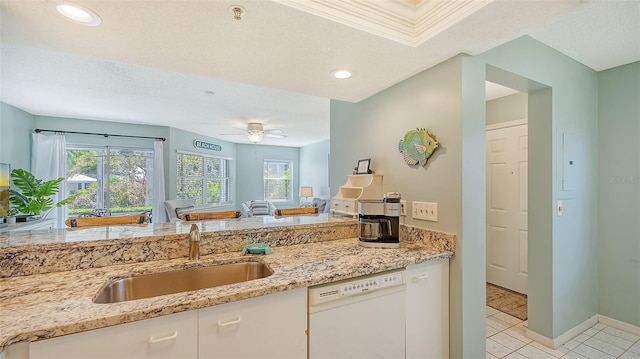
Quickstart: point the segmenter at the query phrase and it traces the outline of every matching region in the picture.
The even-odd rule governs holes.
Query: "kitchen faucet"
[[[199,260],[199,256],[200,232],[198,226],[195,224],[191,224],[189,235],[189,260]]]

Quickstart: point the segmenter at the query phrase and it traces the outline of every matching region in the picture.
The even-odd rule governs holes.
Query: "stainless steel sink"
[[[255,262],[240,262],[238,263],[222,264],[190,269],[177,270],[141,275],[109,281],[99,292],[94,299],[94,303],[114,303],[163,295],[214,287],[268,277],[273,274],[272,270],[263,263]]]

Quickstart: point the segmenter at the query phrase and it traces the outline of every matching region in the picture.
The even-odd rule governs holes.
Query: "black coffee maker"
[[[360,245],[367,247],[378,248],[399,248],[399,226],[400,204],[400,194],[397,192],[389,192],[384,194],[383,200],[358,200],[358,216],[359,220],[358,224],[359,240]]]

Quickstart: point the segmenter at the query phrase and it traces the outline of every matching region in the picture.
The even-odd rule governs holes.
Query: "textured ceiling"
[[[523,35],[529,35],[598,71],[640,60],[640,6],[638,1],[493,1],[414,47],[272,1],[110,1],[76,0],[100,15],[103,23],[97,27],[85,27],[66,21],[49,10],[45,1],[0,1],[0,100],[35,114],[170,126],[235,142],[248,143],[243,136],[228,136],[220,134],[240,132],[232,128],[254,121],[263,122],[266,128],[283,128],[288,136],[285,140],[265,139],[264,144],[292,146],[301,146],[329,138],[329,98],[357,102],[459,53],[477,54]],[[339,66],[354,69],[357,75],[345,82],[328,77],[331,71]],[[248,10],[241,21],[234,20],[228,8],[236,3]],[[424,2],[408,2],[422,6]]]

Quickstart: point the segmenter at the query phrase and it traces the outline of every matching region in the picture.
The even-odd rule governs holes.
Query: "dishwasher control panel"
[[[386,274],[382,276],[369,278],[346,283],[340,286],[339,290],[341,298],[342,297],[358,294],[364,292],[401,284],[403,284],[402,273],[398,272]]]
[[[350,279],[309,288],[309,300],[311,305],[318,304],[367,292],[371,292],[382,289],[396,286],[404,284],[403,271],[394,271],[375,274],[367,276]]]

